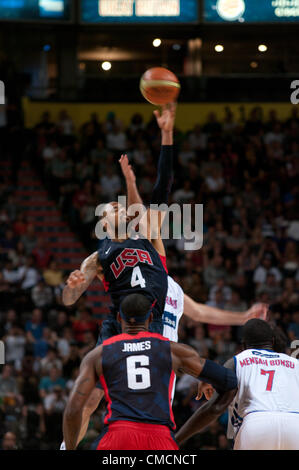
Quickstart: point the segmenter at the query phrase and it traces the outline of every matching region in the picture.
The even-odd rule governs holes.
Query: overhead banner
[[[190,23],[198,21],[198,0],[81,0],[81,21],[85,23],[177,23]]]
[[[279,22],[294,22],[299,21],[299,0],[204,0],[204,9],[203,14],[205,22],[246,23],[258,23],[262,22],[266,23]]]

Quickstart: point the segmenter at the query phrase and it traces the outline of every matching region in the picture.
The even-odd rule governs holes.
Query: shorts
[[[234,450],[299,450],[299,441],[298,437],[299,421],[299,413],[275,412],[268,411],[270,412],[255,412],[247,414],[245,417],[235,439]]]
[[[178,450],[179,448],[176,442],[173,434],[167,426],[144,423],[140,423],[129,421],[115,421],[109,425],[92,447],[95,450]]]

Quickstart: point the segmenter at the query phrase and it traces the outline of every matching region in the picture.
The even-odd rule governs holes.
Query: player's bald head
[[[243,342],[247,348],[254,348],[264,346],[266,345],[272,347],[274,338],[274,334],[272,329],[270,325],[265,321],[260,319],[255,318],[248,321],[243,327],[242,334]]]

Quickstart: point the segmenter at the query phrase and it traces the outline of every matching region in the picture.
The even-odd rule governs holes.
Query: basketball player
[[[108,405],[104,422],[105,428],[95,446],[96,450],[178,450],[173,434],[175,424],[171,404],[172,385],[176,372],[186,373],[212,384],[218,393],[218,398],[215,402],[215,413],[220,415],[236,393],[237,378],[234,372],[211,361],[200,358],[197,352],[186,345],[171,342],[163,336],[148,331],[150,322],[153,318],[151,302],[148,298],[140,294],[131,294],[122,300],[118,315],[121,326],[122,333],[106,340],[83,359],[78,377],[70,395],[64,415],[63,426],[64,439],[67,451],[76,448],[80,429],[84,405],[100,377]]]
[[[228,438],[234,438],[234,450],[299,450],[298,430],[299,426],[299,365],[298,360],[283,353],[275,353],[274,342],[274,332],[268,323],[259,319],[251,319],[243,326],[243,337],[244,351],[226,362],[225,367],[235,371],[238,379],[238,391],[229,407],[229,415]],[[198,432],[214,420],[213,411],[213,404],[217,397],[216,392],[208,402],[199,408],[180,430],[176,436],[179,444]]]
[[[103,283],[113,302],[113,311],[103,323],[101,331],[102,340],[119,333],[119,326],[116,320],[116,315],[122,298],[133,292],[141,292],[149,298],[153,305],[153,320],[150,330],[162,334],[163,330],[162,318],[167,290],[167,274],[163,265],[164,260],[160,251],[160,244],[155,235],[160,232],[160,226],[149,222],[154,211],[148,210],[143,221],[140,221],[140,231],[145,226],[143,236],[138,238],[130,238],[126,233],[119,238],[115,234],[120,224],[129,222],[126,209],[116,202],[112,202],[105,207],[106,216],[101,221],[103,228],[108,234],[107,238],[99,240],[99,249],[83,261],[80,270],[75,271],[69,276],[66,286],[63,291],[63,301],[65,305],[71,305],[75,303],[95,277],[99,278]],[[161,130],[162,138],[161,152],[158,164],[158,173],[152,196],[152,204],[167,204],[173,177],[173,130],[175,118],[176,104],[172,103],[167,106],[163,106],[161,116],[159,111],[154,111],[157,122]]]
[[[163,335],[173,341],[177,341],[178,337],[178,327],[181,316],[184,314],[193,320],[198,322],[219,325],[242,325],[252,318],[256,317],[266,319],[268,308],[268,304],[260,303],[255,304],[245,312],[234,312],[220,309],[196,302],[183,292],[182,288],[176,283],[172,277],[168,275],[168,288],[165,306],[163,316]],[[141,197],[136,184],[136,178],[133,169],[129,163],[127,155],[122,155],[119,162],[126,182],[128,207],[134,204],[143,204]],[[164,244],[160,235],[156,242],[160,253],[163,258],[166,271],[166,254]],[[162,221],[165,214],[162,214]]]

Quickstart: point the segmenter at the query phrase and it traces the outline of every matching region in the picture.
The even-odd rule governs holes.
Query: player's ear
[[[151,312],[151,313],[148,320],[149,324],[153,321],[153,312]]]
[[[121,322],[121,317],[119,311],[117,314],[117,320],[120,324]]]

